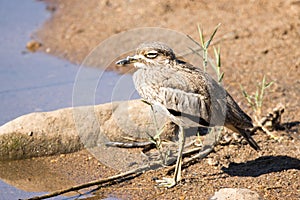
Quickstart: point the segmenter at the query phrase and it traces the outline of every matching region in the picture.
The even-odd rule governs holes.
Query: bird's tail
[[[260,148],[256,142],[251,136],[249,132],[248,130],[247,132],[247,130],[235,127],[236,130],[244,137],[251,147],[257,151],[261,150],[260,149]]]

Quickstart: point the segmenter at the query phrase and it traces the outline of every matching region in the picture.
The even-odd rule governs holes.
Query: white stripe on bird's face
[[[138,54],[138,55],[133,56],[134,61],[135,59],[134,65],[137,69],[138,68],[142,69],[149,68],[157,66],[161,66],[165,65],[170,64],[170,59],[168,58],[163,55],[159,54],[155,57],[151,58],[147,57],[142,54]]]

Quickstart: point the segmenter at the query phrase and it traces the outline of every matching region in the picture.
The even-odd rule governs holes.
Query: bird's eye
[[[158,52],[156,51],[150,51],[148,52],[144,55],[148,58],[152,59],[158,56]]]

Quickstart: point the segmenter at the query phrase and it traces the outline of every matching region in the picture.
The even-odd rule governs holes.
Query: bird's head
[[[143,43],[139,45],[134,56],[128,56],[127,58],[120,60],[115,63],[118,65],[124,65],[133,63],[136,68],[147,68],[155,66],[159,66],[169,64],[171,61],[176,59],[175,55],[172,49],[165,44],[160,42],[152,42],[148,43]]]

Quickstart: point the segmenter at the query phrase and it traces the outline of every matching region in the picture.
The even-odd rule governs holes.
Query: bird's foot
[[[163,187],[170,188],[174,187],[177,183],[177,181],[173,178],[165,178],[165,176],[162,180],[158,180],[156,181],[158,184],[158,186]]]

